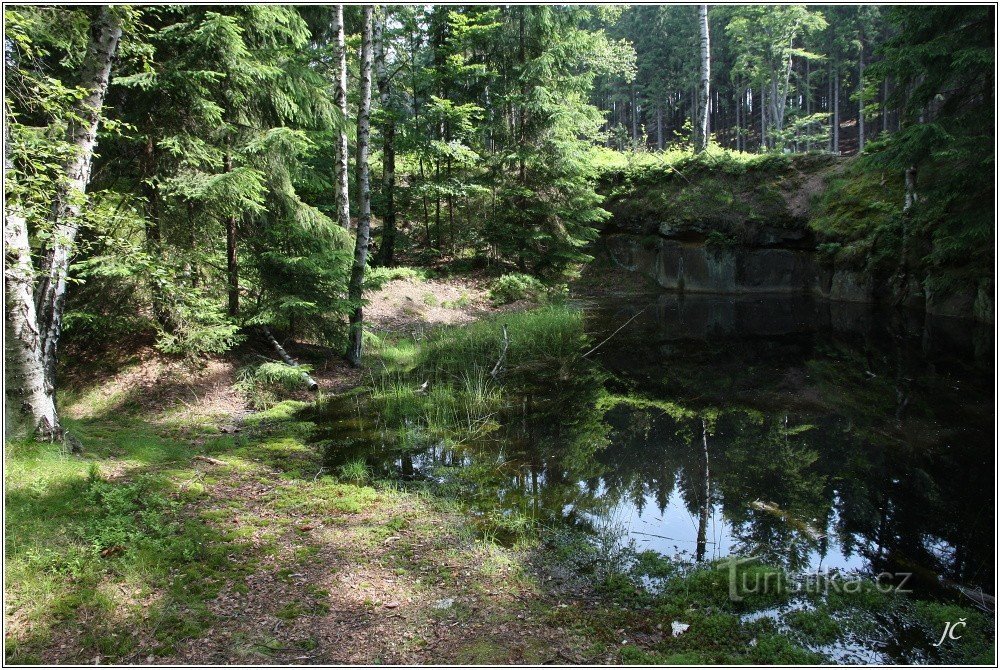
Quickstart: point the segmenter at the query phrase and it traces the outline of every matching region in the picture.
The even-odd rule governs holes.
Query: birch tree
[[[376,259],[378,265],[389,266],[393,265],[396,230],[395,179],[395,155],[396,115],[392,102],[391,75],[388,68],[389,49],[388,36],[386,35],[389,12],[388,6],[383,5],[379,7],[374,27],[374,40],[376,83],[379,95],[380,115],[382,122],[382,158],[383,168],[381,190],[382,214],[382,225],[381,240]]]
[[[735,70],[763,88],[766,100],[764,107],[767,111],[766,138],[780,147],[783,143],[788,99],[792,91],[792,75],[795,58],[816,59],[820,57],[803,49],[799,44],[805,35],[826,26],[826,21],[819,12],[811,11],[804,5],[791,5],[771,6],[749,5],[736,7],[726,30],[737,51]]]
[[[348,141],[346,131],[346,124],[342,123],[336,133],[337,143],[335,149],[335,175],[337,212],[336,220],[345,229],[349,228],[350,222],[348,186]],[[347,120],[347,72],[344,15],[344,5],[334,5],[333,27],[335,35],[335,47],[336,75],[334,85],[335,106],[339,109],[343,121]]]
[[[708,14],[708,5],[698,5],[698,18],[700,34],[700,69],[698,117],[696,139],[696,152],[702,152],[707,148],[709,136],[710,67],[710,44]]]
[[[58,439],[62,434],[55,403],[55,379],[58,343],[62,328],[67,285],[67,275],[81,221],[82,209],[91,175],[91,166],[113,59],[121,36],[123,9],[100,5],[92,10],[86,51],[79,72],[79,96],[66,115],[65,147],[66,157],[61,165],[46,229],[50,231],[40,256],[40,265],[37,274],[32,261],[27,219],[16,196],[10,199],[4,221],[6,334],[9,339],[4,355],[8,366],[7,389],[9,404],[23,415],[30,431],[41,439]],[[5,174],[13,179],[9,135],[5,152]],[[9,133],[11,118],[4,109]]]
[[[371,210],[369,163],[370,112],[371,106],[373,57],[372,49],[373,10],[371,4],[363,7],[363,18],[360,71],[360,95],[358,117],[357,181],[360,196],[359,211],[354,260],[351,273],[348,296],[353,308],[349,318],[350,326],[348,347],[346,357],[351,365],[356,366],[360,364],[362,350],[363,328],[363,313],[362,296],[369,241]]]

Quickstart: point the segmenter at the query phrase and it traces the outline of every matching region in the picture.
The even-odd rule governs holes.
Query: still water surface
[[[381,475],[446,479],[464,472],[466,497],[486,515],[528,515],[545,522],[564,524],[683,560],[700,561],[732,555],[755,555],[794,571],[912,572],[925,584],[937,584],[939,577],[993,593],[994,557],[993,343],[983,325],[907,312],[876,313],[867,307],[787,297],[705,297],[664,295],[581,303],[591,346],[613,337],[588,356],[588,367],[555,373],[539,369],[531,383],[522,388],[519,413],[505,418],[490,439],[454,448],[431,445],[403,451],[370,439],[347,449],[343,440],[328,455],[333,464],[362,454]],[[319,437],[342,434],[350,420],[331,409]]]

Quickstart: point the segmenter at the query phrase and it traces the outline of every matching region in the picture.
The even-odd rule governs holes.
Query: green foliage
[[[422,281],[431,278],[431,272],[424,268],[417,268],[402,266],[395,267],[374,267],[367,270],[365,276],[365,286],[367,290],[377,290],[383,287],[388,283],[397,280],[407,280]]]
[[[542,282],[532,276],[519,273],[509,273],[501,276],[491,283],[489,295],[494,305],[503,305],[524,299],[537,300],[544,296],[548,289]]]

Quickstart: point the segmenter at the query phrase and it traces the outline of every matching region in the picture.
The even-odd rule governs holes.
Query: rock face
[[[874,303],[925,310],[928,315],[971,318],[992,323],[994,287],[992,279],[957,287],[932,289],[925,277],[886,266],[872,270],[871,258],[857,258],[834,264],[816,250],[818,241],[809,225],[810,205],[825,187],[825,178],[841,166],[835,159],[800,156],[742,169],[691,167],[679,172],[665,170],[625,171],[603,184],[608,197],[604,205],[612,215],[595,250],[618,266],[649,277],[665,290],[693,294],[777,294],[817,296],[838,303]]]
[[[807,293],[816,290],[819,284],[819,272],[810,252],[800,249],[724,247],[709,245],[704,243],[661,238],[640,238],[629,235],[612,235],[604,239],[605,248],[612,261],[623,268],[650,276],[665,289],[699,293]]]
[[[994,313],[992,280],[984,280],[978,285],[935,292],[914,276],[879,281],[865,270],[830,266],[818,261],[813,251],[800,243],[807,238],[805,231],[771,231],[763,238],[772,242],[771,247],[760,241],[752,245],[712,245],[687,229],[680,233],[668,231],[676,237],[653,235],[640,236],[626,233],[605,234],[600,243],[603,253],[617,266],[649,277],[666,290],[695,294],[773,294],[812,295],[842,303],[882,303],[925,310],[929,315],[966,318],[992,323]]]

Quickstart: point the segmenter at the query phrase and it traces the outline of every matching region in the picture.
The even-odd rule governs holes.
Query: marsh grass
[[[543,369],[564,370],[579,358],[586,342],[581,311],[565,306],[549,306],[530,311],[508,314],[462,326],[449,326],[430,329],[419,340],[395,341],[380,337],[374,349],[380,359],[367,370],[369,397],[380,429],[403,439],[406,446],[415,447],[433,442],[453,447],[487,435],[498,427],[499,416],[513,402],[522,383]]]

